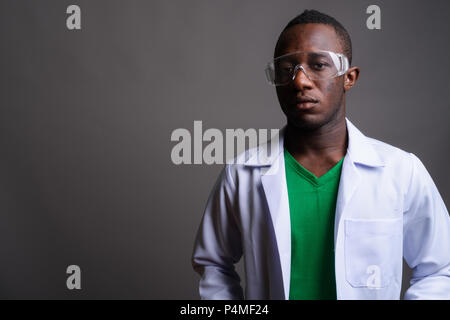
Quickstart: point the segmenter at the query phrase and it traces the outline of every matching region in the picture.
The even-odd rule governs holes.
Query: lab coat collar
[[[384,166],[384,162],[379,155],[370,142],[368,137],[367,137],[357,128],[350,121],[346,116],[346,123],[348,135],[348,145],[347,152],[354,163],[362,164],[366,166],[375,167]],[[285,125],[278,133],[269,140],[272,141],[279,140],[278,148],[275,148],[272,153],[268,152],[272,148],[269,143],[264,143],[250,152],[248,156],[248,160],[244,162],[244,165],[249,166],[271,166],[278,158],[281,152],[284,150],[283,145],[287,125]]]

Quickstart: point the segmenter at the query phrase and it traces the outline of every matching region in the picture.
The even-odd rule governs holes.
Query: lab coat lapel
[[[266,197],[275,234],[278,251],[280,258],[281,270],[282,274],[285,299],[289,297],[290,274],[291,256],[291,239],[290,220],[289,205],[286,182],[284,163],[284,153],[281,152],[276,161],[278,161],[278,169],[273,172],[269,171],[261,177],[263,187]]]
[[[335,220],[334,239],[336,244],[337,237],[337,233],[339,229],[339,223],[343,215],[345,209],[355,191],[361,182],[361,178],[355,165],[351,158],[351,154],[347,154],[344,160],[342,168],[340,181],[336,203]]]
[[[261,180],[267,203],[270,214],[270,218],[275,235],[278,253],[280,258],[280,262],[285,300],[289,297],[290,274],[291,254],[291,241],[290,222],[289,205],[284,164],[284,150],[283,145],[285,126],[276,137],[272,137],[271,141],[278,140],[278,148],[270,153],[270,157],[266,158],[268,145],[264,144],[258,149],[257,157],[252,157],[246,165],[261,166]]]
[[[343,214],[348,206],[355,191],[361,182],[361,175],[356,165],[362,165],[368,167],[375,167],[384,166],[384,163],[368,140],[368,138],[364,135],[346,118],[346,122],[348,137],[348,146],[346,156],[344,160],[341,175],[336,205],[335,242],[339,226],[339,222],[343,216]]]

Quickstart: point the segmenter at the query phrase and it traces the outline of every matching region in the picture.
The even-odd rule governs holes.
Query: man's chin
[[[293,126],[296,128],[306,131],[311,131],[316,130],[320,128],[324,125],[326,124],[326,122],[322,115],[316,114],[300,114],[302,115],[295,114],[297,115],[292,115],[287,118],[289,125]]]

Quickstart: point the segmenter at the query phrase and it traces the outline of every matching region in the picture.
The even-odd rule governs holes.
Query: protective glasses
[[[307,77],[311,80],[317,80],[330,79],[345,74],[349,67],[348,59],[345,55],[328,51],[316,51],[312,52],[295,52],[278,57],[269,62],[265,70],[266,76],[270,84],[277,86],[285,85],[294,80],[297,74],[300,70],[304,72]]]

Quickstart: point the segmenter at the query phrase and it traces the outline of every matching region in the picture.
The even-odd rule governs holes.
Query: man
[[[194,269],[201,275],[200,297],[206,299],[400,299],[402,278],[402,256],[413,270],[411,285],[406,292],[405,299],[450,299],[450,219],[443,201],[432,179],[420,160],[414,155],[377,140],[366,137],[345,117],[345,95],[358,79],[359,67],[351,67],[351,40],[345,28],[332,17],[313,10],[307,10],[290,22],[282,32],[276,45],[274,57],[266,69],[269,81],[274,84],[281,107],[287,119],[287,124],[273,140],[281,146],[280,151],[265,158],[258,155],[267,154],[267,143],[247,152],[248,160],[225,166],[210,195],[196,239],[192,260]],[[234,266],[244,255],[246,288],[244,293]]]

